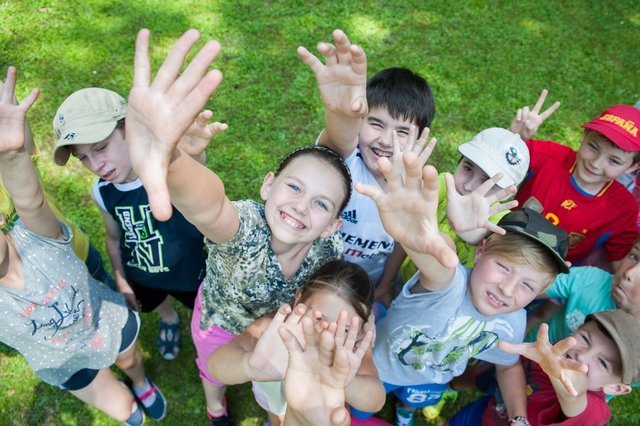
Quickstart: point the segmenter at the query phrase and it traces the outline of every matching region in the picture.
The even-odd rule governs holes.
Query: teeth
[[[295,228],[300,229],[304,229],[305,227],[302,223],[298,221],[286,214],[282,213],[281,215],[285,223]]]
[[[492,293],[488,293],[488,295],[491,301],[495,304],[501,306],[506,306],[506,304],[505,304],[494,296]]]
[[[393,153],[388,151],[384,151],[376,148],[373,149],[374,154],[375,154],[380,157],[388,157],[386,158],[392,157]]]

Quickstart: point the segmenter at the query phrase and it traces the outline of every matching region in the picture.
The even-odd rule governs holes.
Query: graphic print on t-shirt
[[[128,261],[127,266],[134,267],[150,273],[168,272],[169,268],[164,265],[163,252],[163,239],[159,232],[154,228],[150,206],[148,204],[138,206],[139,217],[136,217],[135,210],[132,206],[120,206],[115,208],[115,212],[124,233],[124,245],[132,252],[132,259]]]

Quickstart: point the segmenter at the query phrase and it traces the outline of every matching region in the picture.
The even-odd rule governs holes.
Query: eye
[[[630,252],[628,256],[630,260],[634,260],[632,261],[636,262],[638,261],[638,257],[636,253],[634,252]]]
[[[522,283],[524,287],[528,290],[533,292],[534,291],[535,291],[534,287],[530,284],[528,282],[524,282]]]
[[[589,149],[595,152],[599,151],[599,148],[595,143],[591,142],[588,144]]]
[[[588,346],[590,345],[590,341],[586,334],[581,334],[581,337],[584,343]]]
[[[99,152],[103,150],[107,147],[108,144],[102,144],[104,145],[100,145],[96,147],[94,151]]]
[[[75,157],[80,161],[82,162],[86,160],[87,157],[85,155],[71,154]]]
[[[323,210],[327,211],[329,210],[327,204],[322,201],[318,200],[315,202],[317,207]]]
[[[286,185],[294,192],[300,192],[300,190],[299,186],[290,183]]]
[[[611,158],[610,157],[609,162],[612,164],[617,166],[622,165],[622,162],[620,160]]]
[[[402,137],[407,137],[409,133],[407,130],[396,130],[397,134]]]
[[[598,358],[598,362],[601,366],[603,368],[606,370],[608,370],[608,363],[602,358]]]
[[[463,170],[468,173],[469,173],[469,174],[473,172],[473,170],[469,165],[465,164],[463,164]]]
[[[373,127],[377,129],[382,129],[383,127],[381,123],[377,122],[373,121],[375,122],[369,122],[369,124]]]
[[[496,262],[499,268],[507,272],[509,271],[509,268],[504,264],[500,262]]]

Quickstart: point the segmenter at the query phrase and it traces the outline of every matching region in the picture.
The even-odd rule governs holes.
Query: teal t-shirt
[[[559,299],[564,305],[554,314],[549,323],[549,334],[550,342],[554,343],[573,334],[584,322],[589,314],[610,309],[616,309],[616,305],[611,295],[613,275],[599,268],[588,266],[584,267],[573,267],[568,274],[559,274],[546,293],[551,298]],[[529,335],[527,340],[535,341],[536,331]],[[534,340],[529,340],[532,335]]]

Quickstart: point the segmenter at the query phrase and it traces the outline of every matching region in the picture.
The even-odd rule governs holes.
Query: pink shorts
[[[207,367],[208,360],[211,354],[219,347],[233,340],[236,336],[235,334],[228,332],[217,326],[212,326],[203,331],[200,327],[200,322],[202,314],[202,306],[201,302],[202,284],[198,291],[194,306],[191,322],[191,329],[192,339],[197,352],[196,363],[201,379],[205,380],[216,386],[221,387],[225,385],[209,375]]]

